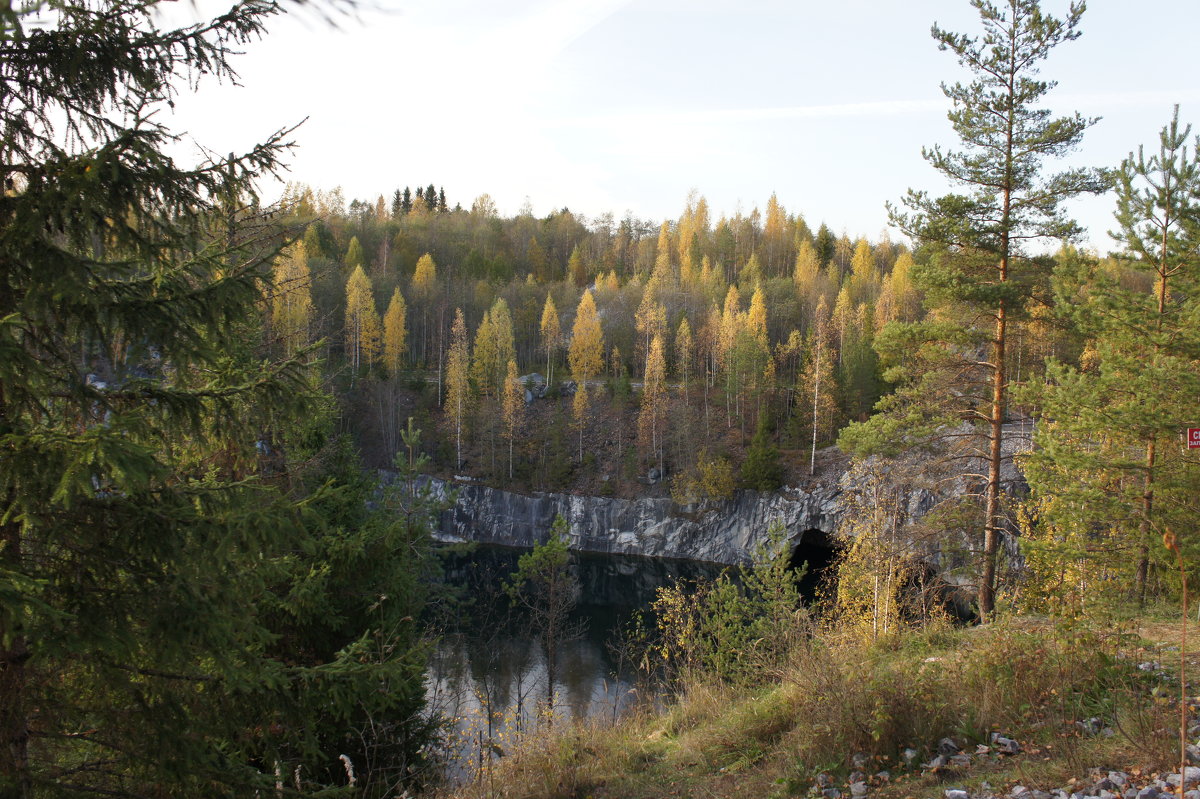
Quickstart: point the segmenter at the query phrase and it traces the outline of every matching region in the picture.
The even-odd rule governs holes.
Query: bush
[[[800,605],[796,574],[787,567],[786,557],[770,555],[781,546],[782,527],[771,530],[770,543],[757,553],[755,563],[736,572],[727,571],[713,581],[692,584],[680,582],[660,590],[653,607],[658,623],[653,667],[660,668],[675,687],[710,679],[738,684],[750,684],[777,670],[791,647],[811,634],[810,616]]]
[[[694,465],[678,475],[672,480],[671,491],[672,498],[677,504],[688,505],[700,501],[721,501],[731,497],[735,489],[734,469],[728,459],[722,456],[710,456],[707,450],[701,450]]]

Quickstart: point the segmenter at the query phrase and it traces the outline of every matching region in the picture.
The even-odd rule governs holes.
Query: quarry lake
[[[443,583],[451,597],[441,604],[433,620],[439,634],[430,655],[425,691],[432,711],[453,722],[445,753],[451,775],[466,776],[478,768],[481,758],[503,753],[505,743],[535,722],[538,713],[546,713],[547,671],[543,650],[527,610],[509,601],[504,589],[525,550],[491,546],[443,550]],[[558,648],[553,713],[559,719],[617,715],[638,700],[654,700],[639,693],[634,673],[636,665],[622,654],[621,634],[639,612],[649,611],[658,589],[679,580],[712,579],[728,567],[689,561],[571,552],[569,569],[575,582],[575,604],[569,615],[568,631]]]

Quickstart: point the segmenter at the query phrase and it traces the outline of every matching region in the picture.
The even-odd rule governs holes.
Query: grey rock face
[[[747,563],[768,540],[771,527],[777,522],[784,529],[782,547],[787,553],[805,545],[804,535],[817,531],[826,536],[836,533],[841,518],[847,511],[847,502],[873,474],[884,474],[902,494],[906,520],[917,521],[945,498],[959,496],[970,488],[967,475],[945,469],[965,469],[972,475],[981,468],[976,462],[943,459],[938,467],[928,458],[913,456],[905,462],[859,465],[849,470],[832,468],[804,490],[788,489],[774,493],[739,491],[730,500],[681,506],[666,498],[623,499],[555,493],[517,494],[477,484],[448,483],[434,478],[422,478],[436,496],[445,497],[453,490],[457,500],[442,516],[437,537],[446,542],[471,541],[529,548],[544,540],[556,516],[560,514],[569,522],[569,547],[582,551],[692,560],[731,565]],[[1006,446],[1015,450],[1027,448],[1029,438],[1022,439],[1014,428],[1006,439]],[[932,551],[926,556],[931,566],[941,573],[954,566]],[[1021,483],[1020,474],[1007,463],[1006,491]],[[575,386],[569,380],[560,385],[563,394],[570,394]],[[540,375],[526,375],[532,385]],[[649,475],[649,483],[664,477]]]
[[[441,517],[437,539],[447,542],[471,541],[529,548],[545,540],[555,517],[561,513],[570,526],[570,547],[582,551],[696,560],[731,565],[749,562],[757,549],[768,542],[771,525],[778,522],[784,529],[784,545],[789,552],[811,530],[832,533],[837,525],[839,485],[821,486],[811,492],[762,493],[743,490],[725,502],[680,506],[666,498],[624,499],[543,493],[527,496],[475,484],[451,484],[429,477],[421,479],[439,499],[454,491],[456,501]]]

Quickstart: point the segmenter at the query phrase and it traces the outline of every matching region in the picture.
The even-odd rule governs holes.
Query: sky
[[[310,10],[271,21],[269,35],[233,61],[241,85],[202,83],[197,93],[181,95],[168,122],[189,153],[242,151],[282,127],[300,122],[288,178],[324,189],[341,186],[347,199],[389,198],[397,187],[435,184],[464,207],[486,192],[507,217],[528,202],[539,217],[564,206],[591,219],[603,213],[658,221],[678,218],[692,189],[707,199],[713,217],[764,208],[772,192],[787,211],[851,236],[903,238],[888,227],[885,203],[898,201],[910,187],[940,193],[948,187],[921,157],[922,146],[955,144],[940,83],[971,80],[949,52],[939,52],[930,25],[970,34],[980,31],[977,14],[964,0],[376,0],[332,27]],[[1115,166],[1142,143],[1152,148],[1178,102],[1182,120],[1200,122],[1200,70],[1194,53],[1200,2],[1193,0],[1092,0],[1081,23],[1082,37],[1057,48],[1043,65],[1041,77],[1059,82],[1044,104],[1053,111],[1100,118],[1068,159],[1050,165]],[[1089,230],[1083,244],[1102,253],[1111,249],[1112,197],[1073,201],[1069,210]],[[1066,2],[1046,0],[1044,10],[1062,17]]]

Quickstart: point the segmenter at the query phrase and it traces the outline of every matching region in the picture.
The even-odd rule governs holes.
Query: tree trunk
[[[28,754],[29,731],[26,715],[26,663],[30,656],[27,641],[21,630],[19,611],[8,617],[12,620],[0,627],[0,795],[6,799],[27,799],[32,796],[32,784]],[[4,569],[20,573],[21,548],[20,527],[14,523],[6,523],[0,529],[0,564]]]
[[[979,590],[979,602],[981,621],[985,623],[991,620],[994,611],[996,582],[997,558],[1000,536],[1000,495],[1003,431],[1006,386],[1005,378],[1006,309],[1003,302],[997,310],[995,337],[993,344],[993,393],[991,407],[988,471],[986,490],[985,527],[983,553],[983,566]]]

